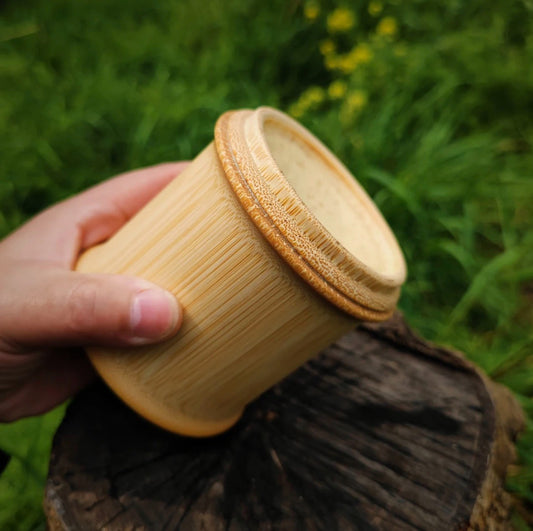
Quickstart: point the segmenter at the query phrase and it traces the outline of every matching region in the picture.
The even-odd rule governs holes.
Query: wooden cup
[[[142,277],[174,293],[185,309],[183,324],[176,337],[154,346],[125,349],[91,348],[87,350],[94,366],[115,393],[142,416],[169,430],[192,436],[209,436],[226,430],[239,419],[246,404],[309,359],[360,320],[385,320],[394,310],[406,272],[403,256],[389,227],[366,193],[333,154],[303,127],[279,111],[266,107],[225,113],[216,123],[214,143],[209,144],[180,176],[175,179],[107,242],[87,251],[76,265],[79,271],[127,274]]]

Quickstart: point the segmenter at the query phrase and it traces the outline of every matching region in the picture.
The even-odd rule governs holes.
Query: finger
[[[87,385],[95,380],[96,374],[87,357],[81,350],[73,352],[62,352],[37,355],[38,367],[28,367],[31,372],[21,385],[7,392],[0,394],[0,422],[10,422],[24,417],[42,414],[63,402]],[[11,355],[12,358],[19,358],[21,355]]]
[[[189,161],[181,161],[160,164],[127,172],[103,182],[83,192],[72,199],[78,205],[85,203],[92,203],[96,201],[111,201],[129,218],[134,214],[150,199],[189,165]]]
[[[52,267],[45,268],[40,264],[22,267],[10,274],[10,286],[0,291],[0,337],[10,344],[23,346],[100,345],[120,346],[125,345],[139,345],[160,341],[174,335],[181,324],[182,313],[176,298],[168,292],[144,280],[131,277],[112,275],[81,274]]]
[[[71,207],[77,211],[86,213],[78,222],[78,226],[81,232],[80,251],[85,249],[108,238],[174,178],[186,168],[188,162],[180,162],[176,163],[167,163],[130,172],[120,175],[88,190],[72,199]]]
[[[123,174],[96,186],[72,198],[51,207],[35,217],[3,241],[0,247],[4,255],[24,259],[31,259],[37,256],[40,260],[68,267],[72,267],[80,252],[85,249],[107,239],[187,166],[186,162],[163,164]]]

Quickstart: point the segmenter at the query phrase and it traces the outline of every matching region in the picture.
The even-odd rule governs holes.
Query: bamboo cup
[[[209,144],[187,168],[108,241],[84,253],[76,268],[81,271],[128,274],[142,277],[174,293],[185,309],[183,324],[176,337],[158,345],[128,349],[88,348],[89,357],[99,373],[117,395],[144,417],[169,430],[190,436],[209,436],[230,428],[240,417],[246,404],[312,357],[359,321],[387,319],[394,310],[406,272],[403,256],[393,234],[372,201],[347,170],[325,146],[295,121],[273,108],[227,112],[216,123],[214,143]]]

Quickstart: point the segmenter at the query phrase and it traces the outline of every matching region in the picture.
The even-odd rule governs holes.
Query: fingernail
[[[135,344],[141,344],[164,338],[170,334],[176,327],[181,316],[181,311],[178,303],[175,297],[170,293],[164,290],[156,288],[151,288],[136,294],[132,302],[130,312],[130,326],[133,337],[131,341]]]

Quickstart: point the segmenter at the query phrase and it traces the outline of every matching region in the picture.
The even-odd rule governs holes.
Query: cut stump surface
[[[45,497],[45,509],[51,530],[141,529],[272,530],[405,530],[506,529],[510,501],[502,486],[507,466],[514,458],[513,440],[523,424],[523,414],[508,391],[490,382],[459,354],[433,346],[415,336],[399,315],[384,324],[363,326],[348,334],[249,406],[239,423],[224,435],[208,439],[192,439],[169,434],[141,419],[101,384],[82,393],[72,402],[55,437]]]

